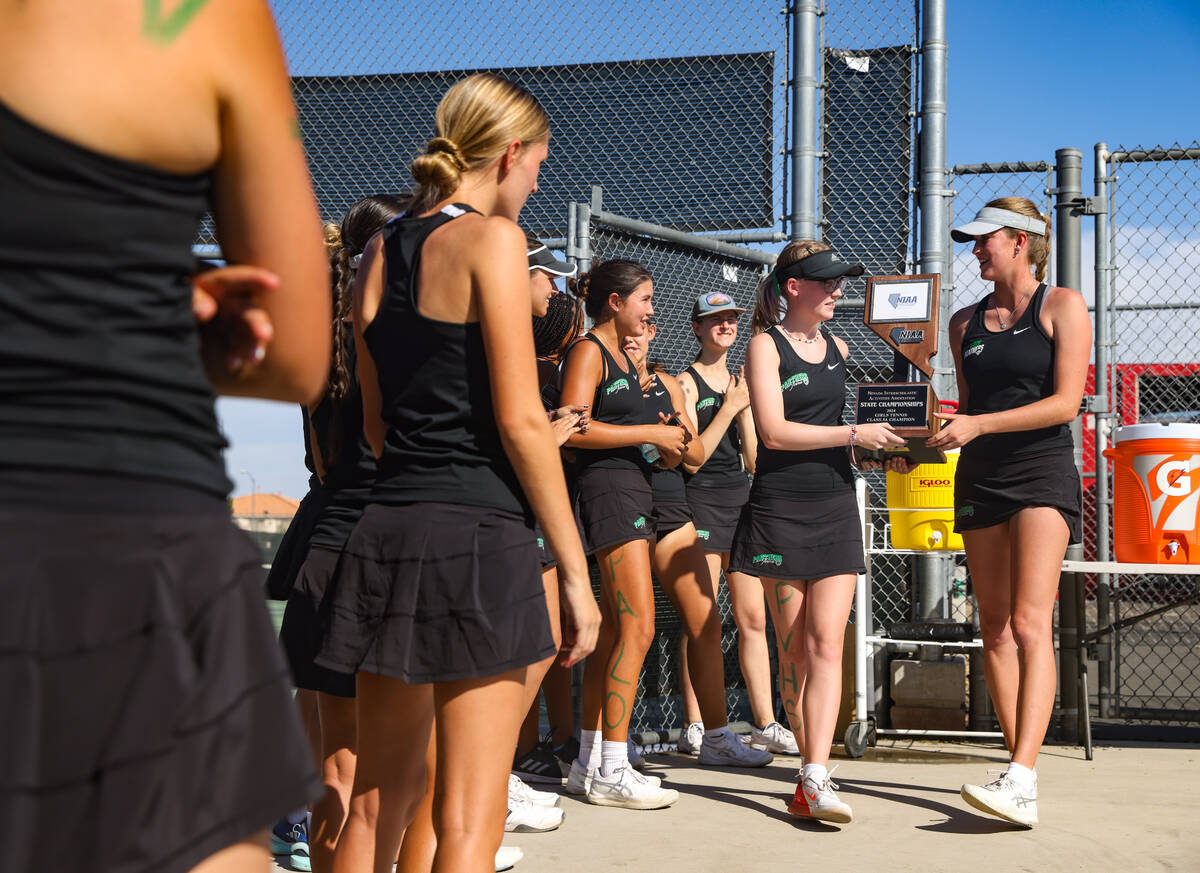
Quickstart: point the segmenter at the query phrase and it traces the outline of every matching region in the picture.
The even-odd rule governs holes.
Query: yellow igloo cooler
[[[921,464],[908,474],[888,472],[886,486],[892,547],[896,549],[929,550],[963,550],[962,536],[954,532],[953,516],[954,496],[954,474],[959,455],[958,450],[946,451],[947,462],[942,464]]]

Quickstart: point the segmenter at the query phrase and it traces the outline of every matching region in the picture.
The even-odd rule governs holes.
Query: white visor
[[[1005,227],[1042,236],[1046,233],[1044,219],[1034,218],[1009,210],[992,207],[982,207],[973,221],[951,230],[953,240],[960,243],[972,242],[976,237],[988,234]]]

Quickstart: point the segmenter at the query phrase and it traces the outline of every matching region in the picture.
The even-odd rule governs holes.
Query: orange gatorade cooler
[[[1175,564],[1200,563],[1200,424],[1178,423],[1145,423],[1116,428],[1114,447],[1104,451],[1104,456],[1114,462],[1114,496],[1113,529],[1116,560],[1120,562]]]
[[[953,517],[954,495],[954,477],[959,455],[957,450],[946,452],[946,464],[921,464],[907,474],[887,472],[887,497],[892,548],[905,550],[963,550],[962,536],[954,531]]]

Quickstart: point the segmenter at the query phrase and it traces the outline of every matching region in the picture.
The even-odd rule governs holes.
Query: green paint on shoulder
[[[143,0],[143,32],[149,38],[164,45],[169,44],[176,40],[192,21],[201,9],[208,4],[209,0],[182,0],[171,12],[163,14],[163,0]]]

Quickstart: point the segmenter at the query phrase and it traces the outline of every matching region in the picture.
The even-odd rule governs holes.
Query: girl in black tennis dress
[[[433,871],[490,871],[503,831],[509,769],[521,719],[525,668],[554,654],[535,543],[526,516],[535,514],[559,562],[565,658],[575,661],[592,649],[598,618],[549,423],[538,396],[524,234],[515,223],[548,152],[549,127],[543,108],[529,92],[497,76],[479,73],[449,89],[436,110],[435,138],[411,166],[418,189],[407,213],[370,242],[360,263],[354,312],[365,432],[379,460],[370,502],[347,543],[318,664],[357,674],[358,758],[350,814],[336,849],[333,870],[347,873],[394,860],[402,829],[424,794],[424,760],[434,714],[437,726],[437,796],[434,832],[455,835],[438,841]]]
[[[641,667],[653,636],[654,620],[649,545],[654,536],[653,498],[648,478],[649,464],[662,455],[671,464],[679,462],[688,435],[684,428],[671,424],[643,424],[644,405],[637,369],[622,347],[628,337],[642,334],[653,314],[651,277],[644,267],[630,260],[612,260],[597,264],[577,280],[574,286],[595,326],[568,351],[563,370],[561,403],[591,405],[588,433],[575,435],[566,443],[576,453],[572,471],[572,494],[587,549],[599,563],[605,617],[598,649],[585,665],[580,753],[568,776],[567,791],[585,795],[594,804],[651,810],[673,804],[679,793],[661,787],[655,778],[641,775],[630,765],[627,746],[629,722]]]
[[[847,425],[843,420],[848,346],[823,327],[833,316],[845,276],[861,276],[863,267],[842,261],[824,242],[796,241],[783,249],[772,272],[759,286],[755,322],[763,330],[750,341],[746,369],[759,445],[756,475],[734,537],[730,568],[761,577],[777,633],[781,692],[792,729],[803,737],[804,765],[789,813],[834,822],[850,822],[852,810],[836,796],[827,766],[840,702],[843,641],[857,575],[865,570],[862,531],[853,487],[852,456],[855,446],[873,449],[904,444],[888,424]]]
[[[348,809],[354,768],[356,724],[354,675],[324,668],[312,662],[320,646],[321,615],[324,597],[334,583],[342,550],[367,501],[375,474],[375,457],[363,433],[361,392],[357,379],[351,308],[353,285],[359,257],[370,238],[404,209],[404,201],[391,195],[372,195],[353,204],[342,221],[331,255],[333,279],[332,359],[325,394],[315,406],[302,408],[305,442],[317,483],[305,497],[280,545],[267,585],[288,599],[280,635],[298,689],[315,695],[318,735],[309,739],[319,750],[325,793],[312,807],[311,831],[308,835],[310,861],[320,872],[329,869],[333,851]],[[272,839],[274,852],[286,848]]]
[[[753,720],[751,743],[755,748],[791,755],[800,754],[792,731],[774,720],[770,664],[766,632],[766,608],[762,585],[756,577],[728,571],[734,530],[750,491],[749,474],[753,474],[758,445],[743,372],[730,372],[727,357],[738,336],[741,308],[724,292],[707,292],[698,296],[691,313],[691,327],[701,347],[694,362],[678,375],[687,410],[697,425],[702,451],[699,464],[684,463],[687,497],[704,548],[715,599],[717,585],[724,573],[738,635],[738,656]],[[690,678],[690,665],[686,639],[681,642],[681,682],[686,725],[680,736],[679,751],[698,755],[704,728]]]
[[[976,809],[1028,827],[1037,823],[1037,779],[1033,768],[1053,709],[1057,681],[1053,645],[1053,610],[1066,546],[1082,539],[1081,492],[1068,423],[1079,413],[1091,346],[1091,325],[1083,297],[1075,290],[1049,286],[1044,282],[1050,250],[1050,221],[1026,198],[1008,197],[990,201],[972,222],[951,232],[957,242],[972,242],[982,278],[995,284],[984,299],[955,313],[948,330],[955,357],[962,414],[941,416],[949,422],[927,442],[942,449],[962,448],[955,481],[955,526],[962,533],[979,613],[988,688],[1012,759],[1006,771],[985,785],[963,785],[962,797]]]
[[[0,585],[0,799],[0,870],[106,871],[267,870],[266,827],[289,810],[305,804],[319,787],[291,700],[290,681],[263,602],[260,552],[230,521],[215,392],[309,404],[322,390],[329,356],[329,275],[284,62],[266,2],[197,5],[165,27],[153,3],[2,0],[0,7],[0,349],[0,546],[6,559]],[[190,281],[200,217],[211,208],[224,258],[233,266]]]

